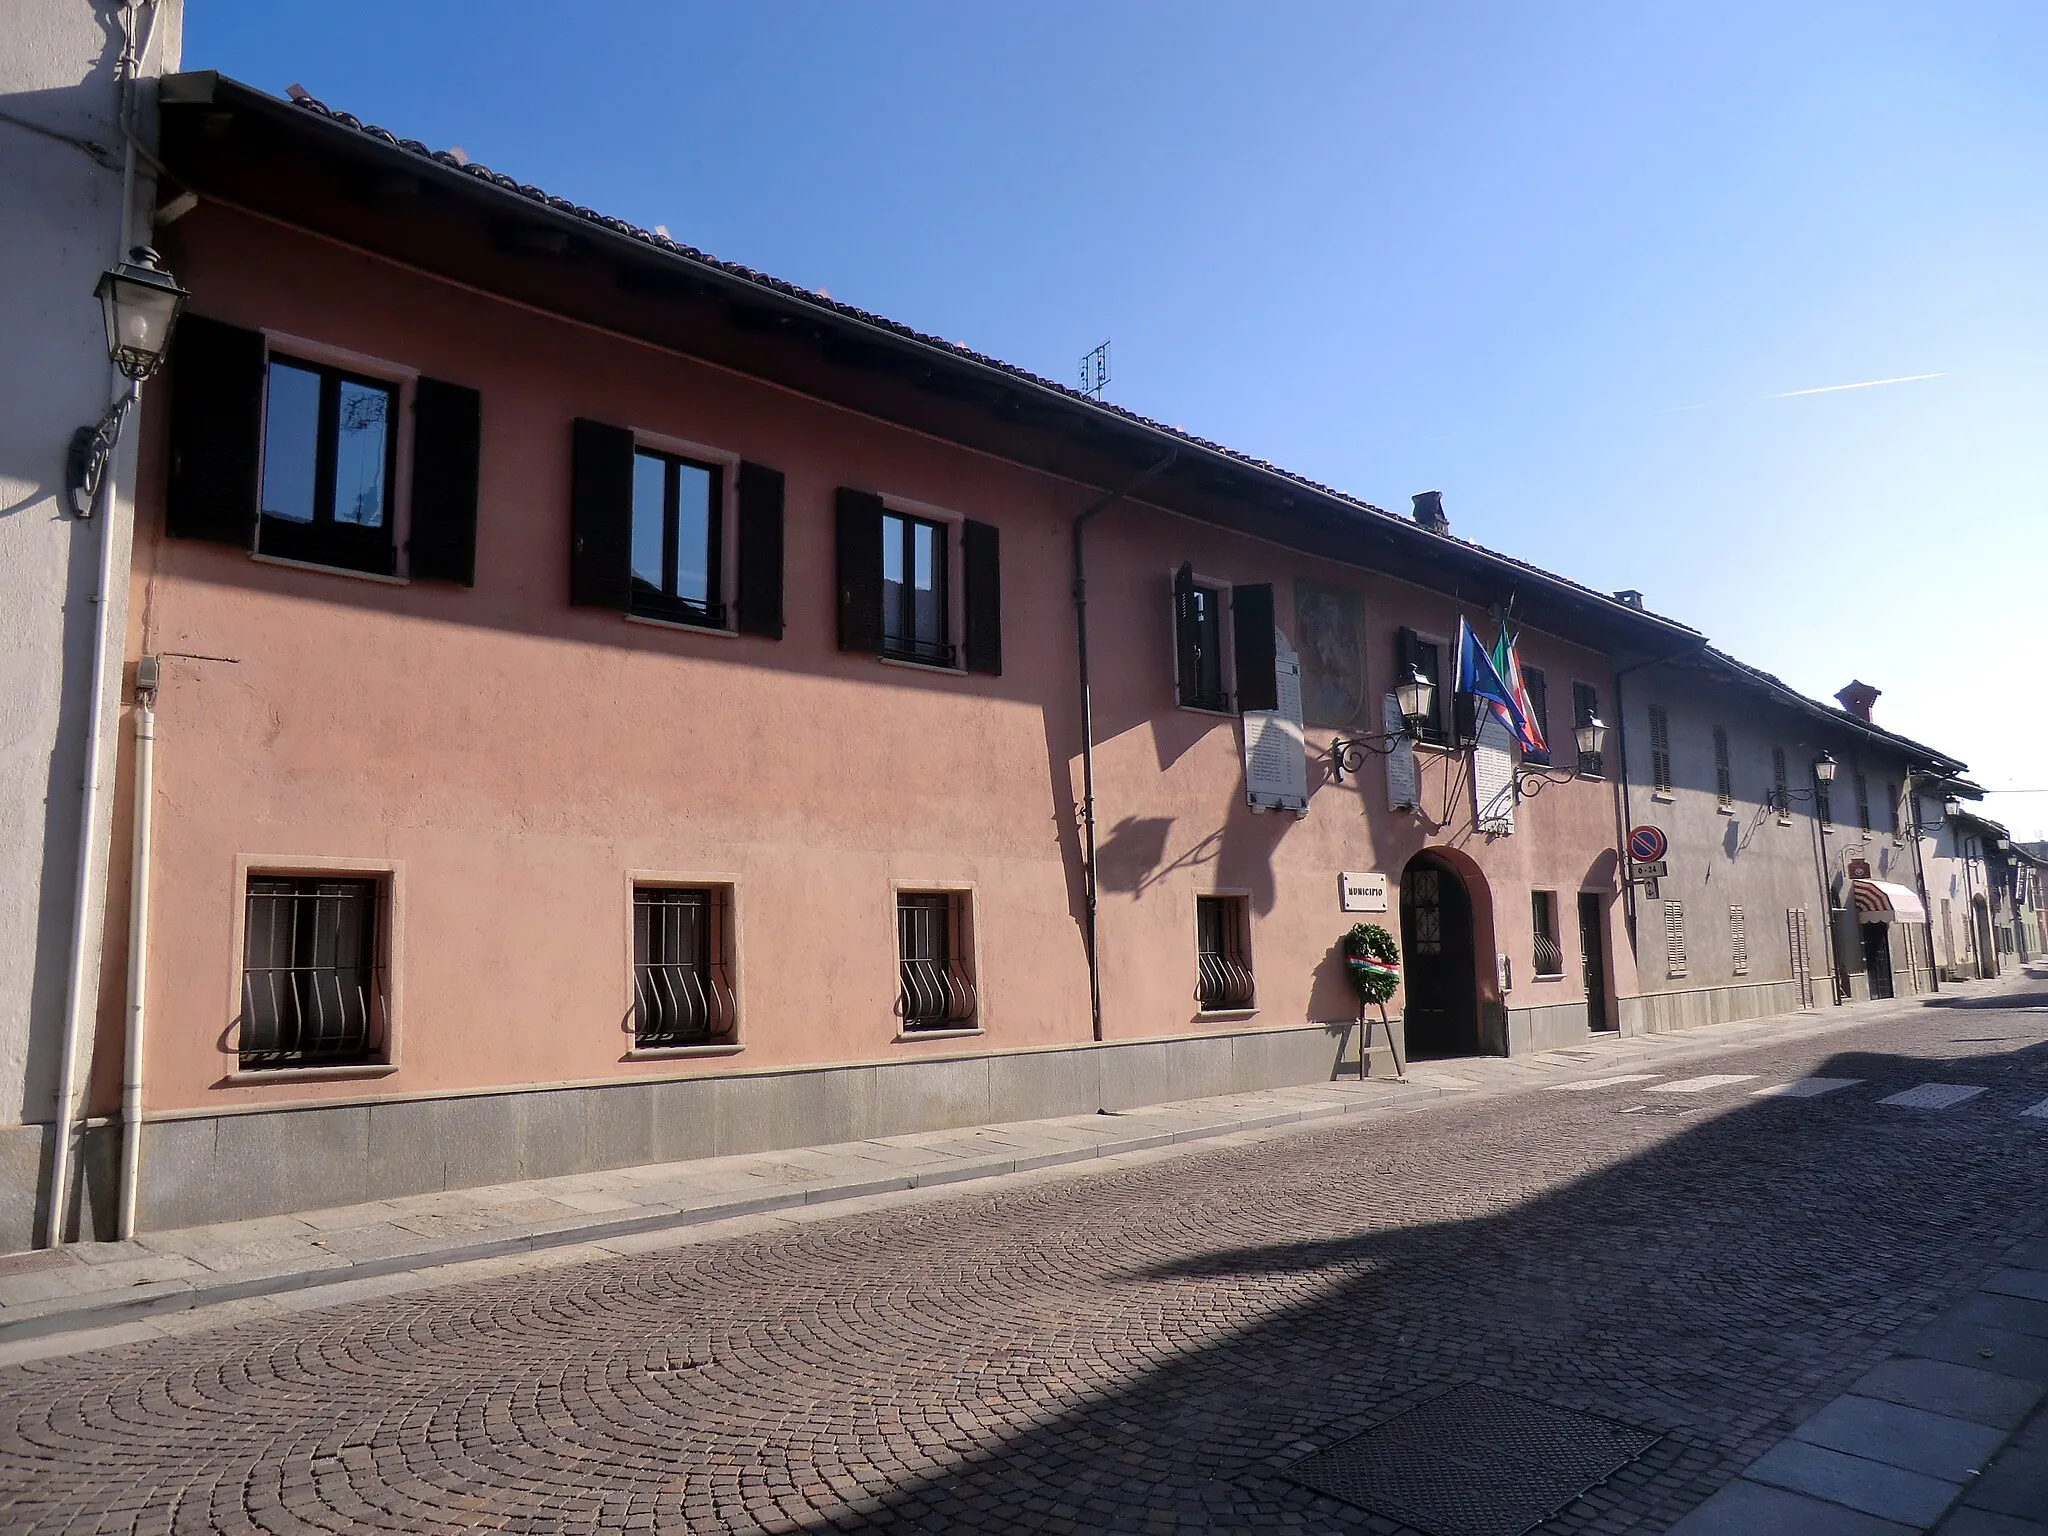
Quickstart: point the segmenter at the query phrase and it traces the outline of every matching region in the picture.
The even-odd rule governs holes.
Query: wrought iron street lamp
[[[1830,753],[1823,749],[1813,762],[1812,767],[1814,777],[1817,783],[1824,787],[1832,784],[1835,780],[1838,764]]]
[[[137,245],[126,260],[102,274],[94,291],[102,308],[109,358],[131,383],[94,426],[80,428],[71,443],[69,483],[74,511],[82,518],[92,516],[110,456],[141,384],[160,367],[187,293],[162,267],[154,250]]]
[[[1341,784],[1347,771],[1356,774],[1362,771],[1367,754],[1384,757],[1390,755],[1401,742],[1415,740],[1432,714],[1436,686],[1418,669],[1411,668],[1408,676],[1396,685],[1395,696],[1402,723],[1399,729],[1388,732],[1366,733],[1355,737],[1334,739],[1331,744],[1333,782]]]
[[[1600,757],[1603,752],[1607,728],[1597,715],[1590,715],[1574,729],[1574,741],[1577,751],[1576,765],[1568,769],[1551,766],[1523,764],[1517,766],[1514,777],[1514,792],[1517,800],[1534,797],[1545,785],[1566,783],[1585,776],[1585,766],[1588,760]]]

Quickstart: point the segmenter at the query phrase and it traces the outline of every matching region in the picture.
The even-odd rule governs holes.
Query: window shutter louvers
[[[780,471],[743,461],[738,472],[737,624],[739,632],[780,640],[784,631],[784,522],[785,478]]]
[[[631,516],[634,438],[629,430],[578,417],[573,427],[571,481],[571,604],[626,610],[631,602]]]
[[[1231,598],[1234,658],[1239,712],[1272,711],[1278,708],[1273,588],[1270,584],[1234,585]]]
[[[992,525],[967,519],[962,528],[962,556],[966,669],[970,672],[994,676],[1002,671],[1001,597],[999,531]]]
[[[881,496],[841,487],[836,494],[836,532],[838,595],[838,643],[841,650],[880,654],[883,636],[882,592],[883,584],[882,522],[886,508]]]
[[[408,574],[415,578],[441,580],[473,587],[480,451],[480,395],[474,389],[421,377],[414,391],[414,432]]]
[[[1195,584],[1191,563],[1184,563],[1175,573],[1173,579],[1173,601],[1177,697],[1185,704],[1199,692],[1199,651],[1200,639],[1197,621]]]
[[[174,334],[171,365],[170,458],[164,527],[168,536],[209,540],[251,548],[258,507],[261,430],[266,351],[263,334],[195,315],[182,316]]]

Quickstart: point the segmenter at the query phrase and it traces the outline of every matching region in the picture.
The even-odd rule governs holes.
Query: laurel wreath
[[[1344,935],[1342,943],[1347,973],[1362,1002],[1382,1005],[1392,997],[1400,982],[1399,951],[1391,934],[1382,927],[1360,923],[1355,925]]]

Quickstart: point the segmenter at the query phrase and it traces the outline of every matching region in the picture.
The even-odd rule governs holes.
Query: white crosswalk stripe
[[[1880,1100],[1880,1104],[1898,1107],[1932,1110],[1945,1110],[1985,1092],[1983,1087],[1940,1083],[1926,1083],[1909,1090],[1894,1094]]]
[[[1658,1093],[1698,1093],[1755,1079],[1758,1074],[1710,1074],[1697,1077],[1659,1084],[1644,1091]]]
[[[2023,1116],[2038,1118],[2048,1120],[2048,1099],[2044,1099],[2021,1112]]]
[[[1752,1092],[1752,1096],[1796,1098],[1813,1098],[1858,1083],[1863,1080],[1822,1077],[1809,1077],[1790,1082],[1772,1085]]]
[[[1633,1083],[1652,1081],[1661,1074],[1625,1074],[1600,1078],[1546,1085],[1547,1091],[1588,1091]]]

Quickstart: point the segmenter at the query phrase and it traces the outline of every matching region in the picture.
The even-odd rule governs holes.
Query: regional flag
[[[1519,664],[1518,637],[1511,638],[1504,623],[1492,654],[1496,668],[1519,707],[1521,726],[1517,730],[1504,711],[1496,710],[1515,732],[1524,753],[1548,754],[1548,747],[1536,712],[1533,698],[1528,689]]]

